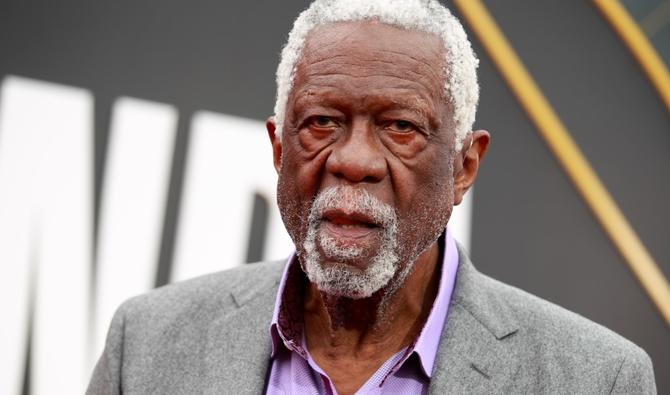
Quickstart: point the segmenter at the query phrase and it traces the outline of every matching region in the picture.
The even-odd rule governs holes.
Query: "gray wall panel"
[[[537,132],[524,115],[510,118],[510,107],[519,107],[484,53],[479,49],[482,59],[482,101],[477,124],[494,129],[494,142],[477,187],[475,196],[473,254],[482,270],[578,312],[621,333],[644,347],[654,359],[660,393],[670,387],[670,381],[660,373],[670,369],[670,340],[668,329],[616,250],[560,168],[552,153],[538,140]],[[667,225],[670,215],[666,205],[670,198],[670,118],[643,73],[593,6],[586,2],[566,2],[552,1],[528,2],[520,1],[487,1],[491,12],[548,99],[662,270],[670,274],[670,246],[667,242]]]

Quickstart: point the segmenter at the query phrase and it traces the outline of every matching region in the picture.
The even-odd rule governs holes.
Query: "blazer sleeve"
[[[627,355],[620,368],[612,388],[611,394],[643,394],[656,395],[657,393],[653,368],[651,359],[643,350],[638,348],[635,353]]]
[[[104,350],[95,367],[86,394],[89,395],[112,395],[121,394],[121,369],[123,358],[125,323],[125,306],[128,304],[123,304],[116,312],[112,320],[107,336]]]

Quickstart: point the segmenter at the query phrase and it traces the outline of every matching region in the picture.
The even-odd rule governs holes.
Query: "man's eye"
[[[416,129],[412,123],[408,121],[402,120],[397,120],[388,124],[388,129],[389,129],[395,132],[403,133],[407,133],[415,130]]]
[[[336,126],[335,122],[329,117],[325,116],[314,116],[310,121],[310,125],[320,128],[330,128]]]

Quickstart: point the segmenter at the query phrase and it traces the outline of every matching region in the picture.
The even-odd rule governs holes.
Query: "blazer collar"
[[[517,332],[519,328],[518,323],[504,302],[499,299],[500,295],[492,291],[493,280],[476,271],[469,259],[463,247],[459,245],[459,267],[454,291],[446,323],[443,332],[429,389],[429,393],[504,393],[504,390],[520,367],[510,340]]]

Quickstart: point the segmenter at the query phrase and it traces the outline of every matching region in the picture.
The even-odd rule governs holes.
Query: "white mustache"
[[[323,215],[327,210],[336,209],[363,214],[373,219],[376,224],[381,227],[393,227],[397,222],[397,216],[394,208],[377,198],[366,190],[347,186],[338,186],[328,188],[318,194],[313,203],[309,218],[309,225],[318,225]]]

